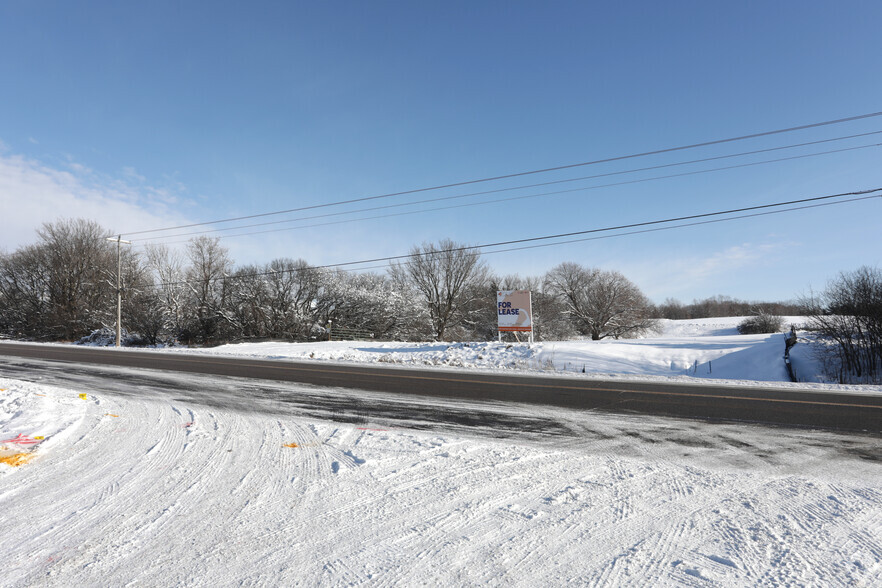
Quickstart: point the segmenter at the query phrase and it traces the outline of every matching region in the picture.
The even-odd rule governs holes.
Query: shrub
[[[779,316],[770,314],[761,310],[754,315],[747,318],[739,324],[737,328],[740,334],[746,335],[751,334],[756,334],[773,333],[781,331],[783,327],[783,319]]]

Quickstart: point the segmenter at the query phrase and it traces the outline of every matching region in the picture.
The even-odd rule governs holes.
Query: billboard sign
[[[498,332],[532,332],[532,319],[531,292],[527,290],[510,290],[508,291],[497,291],[497,304]]]

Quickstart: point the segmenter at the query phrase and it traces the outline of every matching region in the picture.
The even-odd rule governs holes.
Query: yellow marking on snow
[[[38,440],[42,440],[46,438],[43,436],[34,436],[33,439]]]
[[[87,400],[87,394],[85,393],[80,393],[79,396],[79,398],[83,400]]]
[[[5,456],[0,456],[0,463],[2,463],[13,467],[17,467],[26,463],[34,457],[34,453],[19,453]]]

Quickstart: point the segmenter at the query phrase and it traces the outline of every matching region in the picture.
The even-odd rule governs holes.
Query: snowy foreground
[[[4,464],[0,464],[2,586],[454,585],[747,586],[763,585],[872,586],[882,585],[882,475],[878,439],[804,430],[771,429],[522,406],[498,406],[516,416],[551,415],[593,431],[583,438],[480,439],[442,431],[417,433],[380,422],[357,426],[267,414],[233,412],[182,403],[171,394],[114,395],[0,379],[0,427]]]

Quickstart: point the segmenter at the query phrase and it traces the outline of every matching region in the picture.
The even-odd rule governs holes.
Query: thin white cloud
[[[44,223],[67,218],[85,218],[97,221],[103,226],[114,231],[131,231],[188,222],[178,207],[186,200],[181,196],[182,187],[178,182],[169,188],[146,185],[146,179],[136,173],[134,169],[124,170],[120,177],[109,177],[98,173],[67,157],[61,170],[42,162],[0,149],[0,208],[3,212],[3,229],[0,233],[0,250],[10,251],[35,241],[35,230]]]
[[[744,243],[700,256],[648,260],[633,264],[623,263],[617,268],[635,281],[651,299],[685,295],[691,299],[695,292],[699,292],[742,269],[779,263],[781,256],[794,247],[792,241],[776,240],[762,243]]]
[[[130,166],[125,166],[127,167],[123,167],[122,172],[123,176],[128,179],[136,182],[143,183],[147,181],[147,178],[137,172],[135,168]]]

